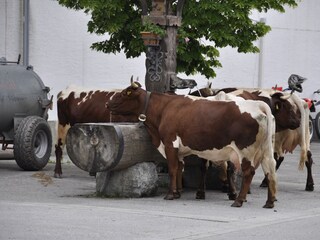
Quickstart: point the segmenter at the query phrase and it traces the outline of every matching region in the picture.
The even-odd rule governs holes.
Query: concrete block
[[[109,197],[117,197],[132,198],[147,197],[155,195],[157,191],[158,187],[158,175],[156,169],[156,164],[149,162],[142,162],[134,165],[124,170],[104,172],[97,173],[96,180],[96,190],[98,195]]]

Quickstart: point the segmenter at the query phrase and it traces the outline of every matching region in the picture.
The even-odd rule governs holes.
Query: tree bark
[[[164,38],[160,40],[160,46],[156,46],[148,47],[146,62],[146,80],[145,84],[148,91],[157,92],[164,92],[175,91],[171,87],[171,76],[176,74],[176,55],[177,47],[176,43],[177,35],[177,26],[167,26],[166,34]]]
[[[160,40],[160,46],[149,46],[147,50],[145,84],[148,91],[164,93],[162,92],[173,92],[177,89],[189,88],[193,88],[196,84],[195,80],[189,79],[182,79],[178,77],[176,73],[177,63],[177,38],[178,28],[181,24],[182,11],[186,0],[178,0],[176,9],[176,13],[173,12],[172,5],[174,1],[169,0],[165,1],[165,11],[161,14],[156,7],[157,5],[153,0],[152,3],[155,7],[147,18],[155,24],[165,27],[166,31],[166,35]],[[143,14],[145,17],[146,2],[141,0],[143,10]]]

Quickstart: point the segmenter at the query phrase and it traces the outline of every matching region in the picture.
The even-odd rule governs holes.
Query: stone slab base
[[[98,195],[108,197],[136,198],[153,196],[156,194],[158,187],[158,175],[156,169],[156,164],[149,162],[142,162],[134,165],[124,170],[104,172],[97,173],[96,180],[96,190]]]

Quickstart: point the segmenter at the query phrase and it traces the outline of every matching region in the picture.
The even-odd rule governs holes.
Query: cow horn
[[[133,83],[133,76],[132,74],[130,81],[130,83]]]
[[[136,82],[133,82],[132,81],[131,86],[133,89],[137,89],[139,86]]]
[[[289,95],[284,95],[280,97],[282,100],[288,100],[291,96],[293,94],[287,94]]]

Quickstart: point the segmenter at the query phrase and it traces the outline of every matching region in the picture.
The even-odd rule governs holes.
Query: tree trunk
[[[160,46],[152,46],[148,47],[147,53],[146,64],[146,71],[145,84],[148,91],[164,93],[162,92],[175,91],[171,86],[171,76],[176,74],[176,66],[177,34],[177,26],[168,26],[165,37],[160,40]]]
[[[165,160],[156,149],[151,142],[151,138],[144,127],[136,123],[116,123],[118,124],[109,123],[77,124],[70,128],[67,135],[66,144],[67,151],[70,158],[74,164],[83,170],[90,172],[115,171],[122,170],[141,162],[165,162]]]

